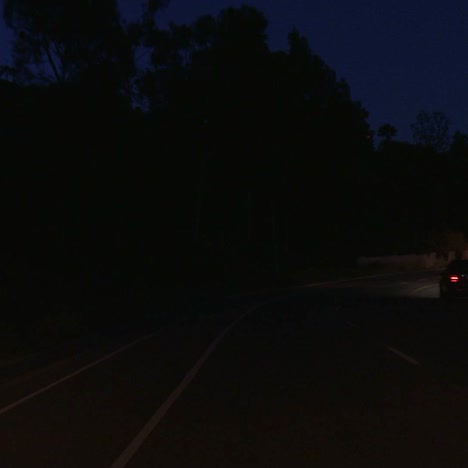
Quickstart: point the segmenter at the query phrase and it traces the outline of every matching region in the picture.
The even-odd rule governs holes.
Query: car
[[[468,297],[468,260],[464,259],[451,261],[441,275],[439,283],[440,297],[444,299],[448,299],[458,297]]]

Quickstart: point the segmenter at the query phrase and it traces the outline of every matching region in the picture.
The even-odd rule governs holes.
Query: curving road
[[[15,375],[0,374],[0,467],[114,467],[359,467],[468,467],[468,303],[445,304],[438,299],[437,272],[408,273],[333,283],[315,284],[302,288],[227,298],[224,304],[195,320],[155,331],[116,336],[104,342],[96,342],[61,358]]]

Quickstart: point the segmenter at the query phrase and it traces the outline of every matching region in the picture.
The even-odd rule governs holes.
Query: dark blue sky
[[[353,98],[361,101],[370,114],[369,121],[374,130],[382,123],[391,123],[397,127],[401,139],[411,140],[410,126],[419,110],[439,110],[445,112],[452,122],[452,130],[460,130],[468,133],[468,3],[464,0],[391,0],[386,2],[374,0],[252,0],[248,2],[233,0],[171,0],[168,9],[160,15],[160,23],[165,24],[169,19],[179,23],[189,23],[204,13],[216,14],[223,8],[246,3],[259,9],[266,15],[270,25],[268,31],[270,47],[274,50],[287,48],[287,33],[295,26],[308,38],[311,48],[350,85]],[[139,0],[120,0],[122,11],[131,16],[139,13]],[[0,39],[4,44],[0,52],[1,62],[7,57],[4,26],[0,23]]]

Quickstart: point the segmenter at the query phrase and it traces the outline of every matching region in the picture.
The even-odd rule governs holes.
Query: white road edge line
[[[419,365],[419,362],[413,358],[400,351],[396,349],[391,347],[387,347],[387,351],[388,350],[396,355],[402,359],[416,366]]]
[[[431,284],[433,285],[428,285],[420,287],[417,288],[411,291],[413,293],[421,291],[425,289],[427,289],[437,287],[437,284]]]
[[[419,362],[413,358],[395,348],[387,346],[386,349],[399,357],[404,360],[416,366],[419,365]],[[345,319],[345,323],[349,326],[353,328],[359,329],[360,327],[356,324],[350,321],[346,320]]]
[[[160,422],[168,411],[174,404],[184,391],[190,384],[199,372],[209,357],[215,350],[220,343],[224,338],[239,322],[265,304],[270,301],[266,302],[255,306],[249,309],[236,319],[221,332],[214,340],[182,380],[165,401],[156,411],[153,415],[129,444],[113,463],[110,468],[125,468],[129,462],[145,441]]]
[[[337,279],[339,280],[330,280],[310,283],[298,284],[288,287],[280,288],[279,291],[284,290],[288,290],[292,288],[299,290],[308,289],[311,287],[333,285],[333,284],[346,283],[356,282],[368,279],[377,279],[383,277],[393,276],[403,274],[400,272],[395,272],[391,273],[386,273],[371,275],[356,277]],[[239,299],[261,293],[268,292],[271,290],[269,289],[265,289],[261,290],[253,291],[246,293],[240,293],[231,295],[227,297],[228,300]],[[421,270],[413,273],[424,272],[428,270]]]
[[[1,415],[28,401],[37,396],[68,380],[69,380],[91,368],[94,367],[107,360],[144,341],[146,341],[154,337],[155,333],[147,335],[132,342],[83,367],[48,385],[14,402],[7,406],[0,409],[0,415]]]

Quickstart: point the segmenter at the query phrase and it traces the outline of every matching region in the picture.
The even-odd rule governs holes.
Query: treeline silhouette
[[[1,67],[4,78],[0,83],[0,128],[2,157],[2,251],[5,282],[18,284],[14,294],[29,290],[46,300],[86,302],[97,296],[123,310],[135,299],[134,290],[170,291],[210,284],[233,284],[251,279],[270,281],[311,266],[351,264],[357,256],[414,252],[436,248],[439,236],[446,229],[468,229],[463,213],[468,154],[461,136],[453,152],[440,154],[430,147],[394,141],[392,131],[376,150],[363,105],[353,100],[348,85],[315,53],[297,30],[291,30],[286,51],[270,51],[266,35],[267,21],[261,12],[249,6],[225,9],[216,16],[202,16],[192,24],[157,27],[155,18],[163,2],[147,2],[141,20],[124,23],[113,0],[96,7],[93,2],[38,2],[6,0],[4,15],[14,34],[13,65]],[[83,18],[85,26],[66,29],[75,17]]]

